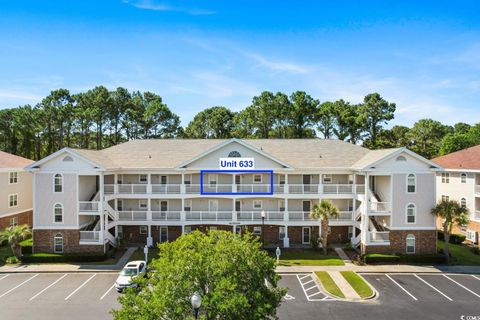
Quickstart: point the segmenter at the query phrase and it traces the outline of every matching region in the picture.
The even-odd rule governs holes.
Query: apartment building
[[[359,146],[336,140],[307,139],[201,140],[164,139],[160,140],[135,140],[98,151],[65,148],[29,166],[34,176],[34,252],[102,252],[122,238],[129,242],[142,245],[174,240],[182,234],[198,229],[203,231],[217,229],[241,233],[247,230],[263,238],[266,246],[296,247],[308,246],[312,237],[320,236],[319,220],[310,220],[309,214],[313,205],[324,199],[330,199],[340,210],[339,217],[330,220],[329,236],[331,243],[351,243],[363,252],[422,253],[436,252],[436,233],[435,220],[430,211],[435,204],[435,174],[441,167],[404,148],[371,151]]]
[[[465,234],[468,241],[475,244],[479,243],[478,237],[480,230],[480,145],[479,145],[433,159],[432,161],[443,167],[443,171],[437,173],[436,181],[437,185],[437,202],[444,200],[455,200],[468,209],[469,213],[469,222],[467,226],[455,226],[453,232]],[[438,220],[437,224],[440,230],[442,221]]]
[[[0,231],[8,227],[23,224],[32,225],[32,174],[24,169],[24,167],[33,163],[33,161],[11,154],[0,151],[0,188],[1,192],[0,203]]]

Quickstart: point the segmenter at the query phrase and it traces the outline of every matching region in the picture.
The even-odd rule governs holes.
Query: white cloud
[[[272,59],[268,59],[263,56],[259,54],[253,53],[247,53],[246,56],[250,58],[256,62],[257,66],[273,71],[275,73],[283,72],[297,74],[304,74],[309,72],[310,68],[304,65],[296,63],[276,60]]]
[[[173,6],[163,3],[157,3],[153,1],[149,0],[142,0],[138,1],[134,0],[133,1],[127,0],[123,0],[124,3],[128,4],[140,9],[169,12],[167,11],[184,13],[190,15],[211,15],[216,13],[215,11],[203,9],[195,8],[191,8],[177,7]]]

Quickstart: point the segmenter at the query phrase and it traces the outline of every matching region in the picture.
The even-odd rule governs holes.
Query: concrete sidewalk
[[[92,273],[111,272],[117,272],[123,268],[133,253],[138,248],[130,246],[116,264],[112,265],[77,264],[30,264],[8,265],[0,267],[0,273],[73,273],[88,272]]]
[[[278,273],[309,273],[317,271],[353,271],[362,273],[442,273],[457,273],[476,274],[480,274],[480,266],[434,266],[412,265],[374,265],[360,266],[352,264],[342,266],[277,266],[276,271]]]

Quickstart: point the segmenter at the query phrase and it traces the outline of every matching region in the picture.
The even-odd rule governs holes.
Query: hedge
[[[36,253],[32,254],[23,255],[21,259],[23,263],[55,263],[78,262],[100,262],[105,260],[108,258],[108,254],[66,254],[44,253]]]
[[[466,235],[460,234],[451,234],[450,236],[449,243],[458,244],[460,244],[464,242],[466,238]],[[444,240],[444,232],[439,230],[437,233],[437,236],[438,240]]]
[[[20,245],[22,248],[22,255],[32,254],[33,239],[31,237],[30,239],[24,240],[21,243],[20,241]]]
[[[411,254],[413,255],[407,254],[402,255],[384,254],[368,254],[363,257],[365,263],[369,264],[378,263],[411,263],[438,264],[445,263],[445,258],[443,255],[435,254],[426,254],[422,255],[418,254]]]

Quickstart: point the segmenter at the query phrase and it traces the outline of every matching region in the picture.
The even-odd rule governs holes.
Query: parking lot
[[[279,319],[389,319],[462,319],[461,316],[480,316],[480,275],[434,274],[361,274],[378,292],[377,298],[364,302],[346,302],[331,298],[323,292],[312,274],[281,274],[280,286],[288,288],[288,292],[278,312]],[[118,294],[113,287],[117,273],[41,273],[39,274],[0,274],[0,319],[67,319],[71,320],[82,319],[111,319],[109,311],[120,306],[117,301]]]

